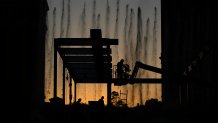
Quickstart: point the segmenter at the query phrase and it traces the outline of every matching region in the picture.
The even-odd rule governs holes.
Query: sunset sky
[[[46,41],[46,59],[45,66],[46,64],[45,73],[45,101],[53,97],[53,38],[90,38],[90,29],[94,28],[98,28],[102,29],[102,38],[116,38],[120,41],[118,46],[112,46],[113,66],[122,58],[133,68],[136,60],[139,60],[144,63],[161,68],[159,56],[160,57],[161,52],[161,5],[160,0],[119,0],[119,5],[116,0],[48,0],[49,8],[47,20],[48,29]],[[147,99],[156,98],[161,100],[161,85],[147,84],[135,84],[133,85],[128,85],[120,87],[116,86],[112,86],[112,90],[126,92],[128,91],[128,106],[134,106],[138,104],[144,104]],[[82,102],[86,103],[90,100],[98,100],[101,96],[105,96],[105,103],[107,102],[106,93],[106,84],[77,84],[77,98],[82,98]],[[58,57],[58,97],[62,97],[62,61],[60,57]],[[160,75],[149,72],[141,72],[139,78],[151,78],[160,77]],[[68,105],[69,99],[69,80],[66,80],[66,102]],[[139,16],[138,11],[139,6],[141,10],[141,14]],[[140,33],[140,38],[136,36]],[[154,18],[156,13],[156,19]],[[154,43],[155,39],[157,43]]]

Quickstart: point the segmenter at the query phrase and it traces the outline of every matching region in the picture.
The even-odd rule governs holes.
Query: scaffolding
[[[127,106],[127,102],[128,94],[128,90],[125,92],[121,92],[121,89],[120,92],[120,100],[125,102],[126,107]],[[123,95],[123,96],[122,97],[122,95]]]

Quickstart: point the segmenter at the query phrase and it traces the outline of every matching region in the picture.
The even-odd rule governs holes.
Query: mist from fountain
[[[83,6],[78,17],[80,21],[76,21],[73,9],[71,6],[71,0],[68,0],[67,5],[67,11],[65,11],[64,0],[63,0],[61,6],[58,10],[54,7],[50,18],[48,31],[50,36],[47,36],[46,49],[46,63],[45,88],[46,86],[45,92],[46,98],[53,96],[53,87],[52,83],[53,79],[53,39],[57,37],[72,37],[73,32],[73,28],[79,27],[78,35],[82,38],[88,37],[86,31],[92,28],[102,29],[103,38],[115,38],[119,39],[119,45],[124,45],[121,47],[117,46],[112,48],[112,55],[113,61],[111,62],[115,65],[117,61],[123,57],[130,66],[130,68],[133,68],[135,63],[137,60],[149,65],[158,66],[157,61],[158,54],[157,47],[158,43],[157,36],[157,7],[154,8],[154,23],[150,23],[151,18],[147,17],[145,21],[145,16],[139,5],[137,9],[135,8],[130,8],[131,4],[126,4],[123,8],[125,14],[120,14],[122,6],[120,0],[116,0],[115,6],[116,4],[115,14],[113,14],[111,9],[112,7],[108,0],[104,3],[106,3],[105,13],[98,11],[98,2],[95,0],[93,0],[91,6],[86,6],[86,1],[84,1]],[[120,91],[125,92],[128,90],[128,106],[135,106],[139,103],[140,104],[144,104],[146,100],[153,98],[157,98],[161,101],[161,86],[152,84],[127,84],[127,85],[118,87],[112,86],[112,90]],[[82,101],[86,102],[91,99],[96,100],[103,94],[105,94],[107,89],[105,85],[95,84],[89,85],[81,84],[77,84],[77,97],[84,97]],[[150,77],[158,77],[152,73],[146,71],[140,70],[137,77],[149,78]],[[150,34],[151,31],[149,27],[153,25],[153,32]],[[78,25],[74,25],[70,22],[78,22]],[[59,69],[59,74],[62,74],[61,69]],[[137,12],[136,17],[134,10],[138,11]],[[60,23],[58,23],[58,18],[60,18]],[[58,32],[58,27],[61,29]],[[70,20],[72,16],[74,19]],[[66,92],[70,92],[67,89]],[[98,13],[97,18],[96,13]],[[61,91],[57,93],[62,93]],[[89,20],[91,20],[89,24]],[[145,22],[144,26],[143,22]]]

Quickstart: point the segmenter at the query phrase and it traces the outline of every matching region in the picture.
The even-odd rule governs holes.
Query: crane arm
[[[144,64],[139,61],[136,61],[132,74],[130,78],[133,79],[135,78],[138,72],[139,68],[140,68],[154,72],[162,74],[163,70],[162,72],[162,69],[148,65]]]

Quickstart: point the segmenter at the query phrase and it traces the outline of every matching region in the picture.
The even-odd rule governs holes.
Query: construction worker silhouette
[[[117,78],[124,78],[124,59],[121,59],[117,64]]]
[[[124,66],[124,78],[130,78],[130,72],[131,70],[129,65],[127,64],[122,65]]]

